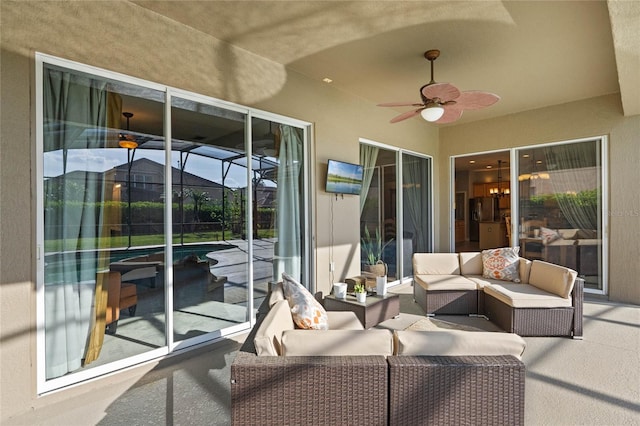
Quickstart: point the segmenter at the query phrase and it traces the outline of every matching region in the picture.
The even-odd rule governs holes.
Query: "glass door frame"
[[[601,197],[600,201],[601,205],[600,218],[602,222],[602,262],[600,266],[602,279],[602,289],[585,288],[583,292],[601,295],[608,295],[609,236],[608,201],[609,192],[608,187],[608,138],[605,134],[597,136],[566,140],[541,144],[522,146],[449,156],[449,212],[449,244],[450,250],[455,250],[455,212],[453,208],[455,201],[455,162],[456,158],[502,151],[510,151],[510,171],[511,217],[519,217],[519,185],[513,185],[518,182],[519,170],[518,154],[519,150],[534,149],[565,145],[574,143],[600,141],[600,150],[599,154],[601,171]],[[518,221],[511,221],[511,235],[518,235]],[[512,247],[519,246],[514,237],[511,243]]]
[[[46,65],[57,66],[109,80],[113,80],[164,93],[164,119],[163,128],[165,140],[171,140],[171,98],[176,96],[245,114],[245,155],[250,158],[252,145],[251,125],[253,117],[280,122],[303,130],[304,191],[303,204],[305,222],[303,232],[308,236],[302,248],[304,259],[302,266],[304,282],[311,283],[315,261],[315,217],[312,168],[314,147],[312,123],[240,105],[188,91],[42,53],[35,52],[35,144],[34,175],[36,190],[36,235],[34,260],[36,292],[36,391],[39,396],[67,386],[92,379],[168,355],[180,350],[206,342],[211,342],[228,335],[249,330],[255,323],[253,300],[252,251],[253,237],[252,233],[251,194],[249,190],[245,204],[248,251],[248,290],[247,321],[221,330],[174,343],[173,326],[173,278],[171,262],[167,262],[165,273],[166,284],[165,291],[165,345],[134,356],[115,360],[106,364],[75,372],[47,380],[45,376],[44,227],[44,188],[43,181],[44,123],[43,86],[44,70]],[[172,258],[173,213],[170,203],[165,203],[164,211],[165,255],[168,260]],[[171,144],[166,144],[165,149],[164,199],[171,199],[172,181],[171,158]],[[251,161],[247,161],[247,182],[251,182],[252,172]]]

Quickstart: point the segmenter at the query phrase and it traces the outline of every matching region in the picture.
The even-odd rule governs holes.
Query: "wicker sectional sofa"
[[[525,367],[520,358],[525,346],[524,340],[515,334],[503,333],[468,332],[456,330],[438,331],[393,331],[384,329],[364,329],[352,312],[328,312],[330,330],[301,330],[294,327],[287,300],[282,300],[275,290],[265,301],[259,310],[257,322],[231,365],[231,418],[234,425],[335,424],[363,425],[452,424],[503,424],[516,425],[524,423]]]
[[[580,339],[582,335],[582,318],[584,281],[572,269],[538,260],[532,261],[519,257],[519,283],[510,282],[483,277],[483,261],[481,252],[461,253],[417,253],[413,255],[414,278],[414,299],[428,315],[447,314],[472,314],[483,315],[506,331],[523,336],[566,336]]]

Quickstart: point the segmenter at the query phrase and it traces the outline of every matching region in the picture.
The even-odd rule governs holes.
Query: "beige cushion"
[[[481,290],[486,286],[494,284],[503,284],[506,282],[505,281],[494,279],[482,277],[481,275],[469,275],[465,277],[476,284],[478,289]]]
[[[570,307],[572,306],[570,298],[564,298],[548,292],[529,284],[505,283],[501,284],[492,284],[484,287],[484,291],[486,295],[490,295],[510,306],[516,308],[547,308]]]
[[[254,338],[254,342],[258,356],[277,356],[281,354],[281,339],[283,331],[288,330],[294,330],[294,325],[288,302],[283,299],[275,304],[269,311],[260,325]]]
[[[459,258],[457,253],[415,253],[412,258],[413,266],[413,271],[415,275],[435,274],[438,275],[460,275],[460,267]]]
[[[531,260],[520,257],[519,260],[519,268],[520,282],[523,283],[529,283],[529,279],[532,262]]]
[[[282,282],[277,282],[272,288],[271,293],[269,297],[269,307],[271,307],[276,303],[281,300],[284,300],[285,298],[283,291],[283,286]]]
[[[391,330],[375,329],[367,330],[292,330],[284,332],[282,338],[282,353],[286,356],[334,356],[357,355],[379,355],[388,356],[393,354],[393,335]]]
[[[483,356],[512,355],[520,359],[526,347],[526,342],[518,335],[509,333],[475,332],[456,330],[445,330],[441,331],[395,331],[396,355],[419,355],[442,356]]]
[[[364,327],[354,312],[348,311],[327,311],[329,330],[364,330]]]
[[[462,275],[482,275],[483,271],[482,254],[481,252],[461,252],[459,254],[460,270]]]
[[[568,240],[572,240],[576,239],[579,230],[577,229],[558,229],[558,233],[559,233],[562,239]]]
[[[529,284],[533,285],[541,289],[565,298],[569,297],[574,285],[575,280],[577,276],[577,272],[568,268],[542,261],[537,260],[532,263],[529,279]]]
[[[460,275],[433,275],[415,275],[414,277],[415,283],[422,286],[425,290],[432,291],[469,290],[476,290],[477,286],[474,282]]]

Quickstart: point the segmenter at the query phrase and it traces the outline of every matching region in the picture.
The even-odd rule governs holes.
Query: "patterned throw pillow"
[[[519,275],[519,247],[509,248],[503,248],[484,250],[482,251],[483,271],[483,277],[506,281],[512,281],[517,283],[521,282]]]
[[[286,273],[282,273],[284,294],[289,304],[294,322],[299,328],[303,329],[328,330],[328,319],[327,314],[323,307],[305,287]]]
[[[548,228],[542,227],[540,227],[540,236],[542,239],[543,244],[548,244],[556,240],[561,238],[561,237],[560,233],[554,230]]]

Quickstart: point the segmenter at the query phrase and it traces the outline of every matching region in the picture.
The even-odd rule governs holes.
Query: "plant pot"
[[[384,262],[380,261],[379,262],[373,265],[365,265],[363,266],[363,270],[372,274],[376,276],[377,277],[382,276],[386,276],[387,274],[387,266]]]
[[[335,283],[333,286],[334,297],[341,299],[345,299],[346,298],[347,288],[347,284],[345,283]]]
[[[355,293],[356,298],[359,303],[365,303],[367,294],[366,292],[364,293]]]
[[[376,279],[376,292],[378,296],[385,296],[387,293],[387,276],[385,275],[383,276],[377,276]]]

